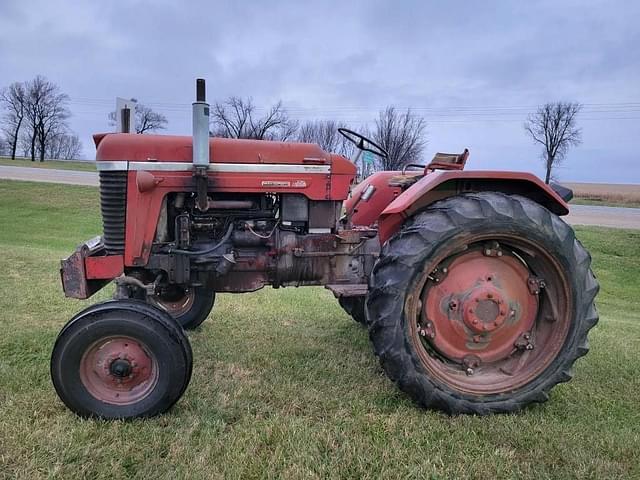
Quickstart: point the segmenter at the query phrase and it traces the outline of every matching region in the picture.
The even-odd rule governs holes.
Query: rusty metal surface
[[[129,405],[140,401],[147,397],[157,384],[159,372],[158,363],[155,357],[145,344],[133,338],[124,336],[110,336],[101,339],[90,346],[84,353],[80,361],[80,380],[88,392],[95,398],[103,402],[114,405]]]
[[[446,276],[430,287],[423,303],[423,320],[432,323],[435,334],[431,341],[434,348],[448,358],[461,362],[468,354],[474,354],[484,362],[497,360],[506,356],[513,350],[515,342],[523,331],[530,331],[538,312],[537,296],[529,291],[526,280],[530,273],[518,258],[508,254],[497,257],[485,256],[482,248],[453,259],[447,268]]]
[[[80,250],[77,250],[65,259],[61,260],[61,266],[60,271],[62,284],[64,292],[67,297],[84,299],[89,297],[84,266],[84,259]]]
[[[107,280],[103,279],[88,279],[85,264],[86,258],[99,252],[103,251],[103,247],[98,236],[79,246],[70,256],[65,259],[61,260],[61,265],[60,272],[64,295],[71,298],[84,299],[88,298],[105,285],[111,278]]]
[[[429,374],[461,391],[476,394],[494,394],[510,392],[537,377],[553,360],[562,347],[571,322],[572,304],[567,274],[545,248],[528,239],[515,237],[502,233],[461,237],[451,242],[435,260],[436,268],[426,272],[418,282],[406,308],[409,316],[415,318],[415,322],[409,322],[410,336],[420,360]]]
[[[173,318],[178,317],[183,315],[190,311],[193,306],[195,299],[195,290],[192,288],[183,289],[177,286],[173,286],[161,294],[149,296],[149,300],[153,303],[169,313]]]
[[[345,297],[356,297],[365,296],[368,292],[368,284],[328,284],[324,287],[329,290],[333,293],[336,298]]]

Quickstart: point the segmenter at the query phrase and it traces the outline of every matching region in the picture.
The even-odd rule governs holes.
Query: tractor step
[[[336,298],[347,297],[355,297],[366,296],[368,289],[368,284],[330,284],[325,286],[325,288],[330,290]]]

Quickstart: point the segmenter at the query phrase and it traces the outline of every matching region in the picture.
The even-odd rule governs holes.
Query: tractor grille
[[[100,183],[100,202],[103,225],[103,241],[108,254],[120,254],[124,253],[125,237],[126,201],[127,185],[127,171],[102,171],[99,173]]]

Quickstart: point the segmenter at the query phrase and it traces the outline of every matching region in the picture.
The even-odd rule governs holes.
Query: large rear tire
[[[524,197],[486,192],[456,196],[437,202],[408,221],[401,230],[384,245],[370,280],[370,291],[366,305],[374,350],[388,376],[405,392],[422,405],[452,413],[484,414],[516,411],[531,403],[547,401],[550,390],[557,384],[571,379],[573,362],[588,352],[587,333],[598,321],[594,300],[599,288],[590,267],[590,256],[577,239],[571,227],[540,205]]]
[[[181,327],[165,312],[137,300],[120,300],[94,305],[77,314],[61,331],[56,341],[51,358],[51,375],[56,392],[67,407],[80,416],[110,419],[127,419],[153,416],[165,412],[175,404],[187,388],[192,372],[192,352],[188,341]]]
[[[364,295],[359,297],[339,297],[338,301],[340,305],[346,313],[352,317],[354,321],[362,325],[366,326],[367,324],[365,310],[365,299]]]

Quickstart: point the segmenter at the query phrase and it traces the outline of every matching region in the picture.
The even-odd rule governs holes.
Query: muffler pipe
[[[196,79],[196,101],[192,105],[193,150],[193,164],[196,166],[208,166],[210,157],[209,146],[209,105],[206,101],[206,88],[204,79]]]
[[[196,205],[200,211],[208,211],[208,168],[210,155],[209,148],[209,105],[206,101],[206,88],[204,79],[196,79],[196,101],[192,105],[192,126],[193,130],[192,147],[192,158],[194,167],[194,171],[193,175],[195,179],[197,196],[196,201]]]

